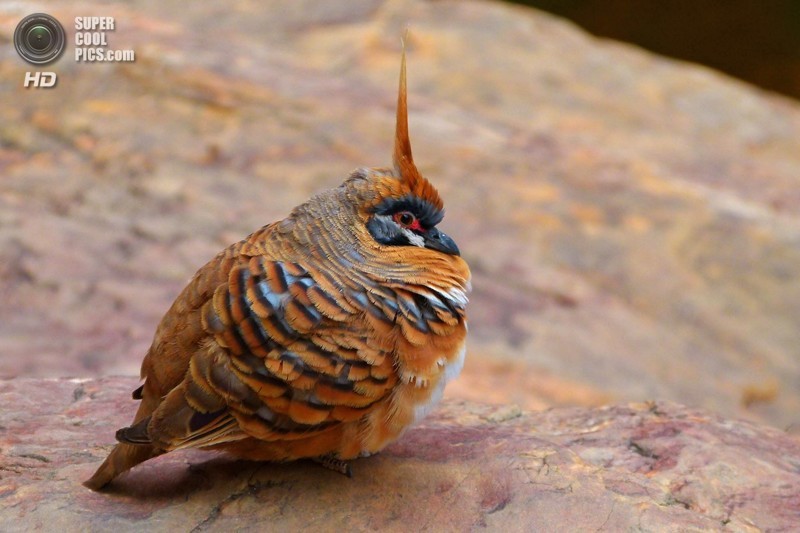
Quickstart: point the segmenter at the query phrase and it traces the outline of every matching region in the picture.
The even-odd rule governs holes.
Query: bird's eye
[[[411,213],[406,211],[395,214],[395,221],[404,226],[407,227],[413,226],[417,218]]]

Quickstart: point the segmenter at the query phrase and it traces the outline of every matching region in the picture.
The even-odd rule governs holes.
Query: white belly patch
[[[443,395],[445,385],[457,377],[463,369],[466,351],[466,344],[461,349],[456,357],[452,362],[444,364],[444,372],[435,387],[431,392],[431,395],[428,401],[419,404],[414,407],[414,417],[412,425],[416,424],[426,417],[440,401]]]

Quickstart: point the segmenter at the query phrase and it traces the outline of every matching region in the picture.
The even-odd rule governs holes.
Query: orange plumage
[[[286,219],[270,224],[221,252],[197,272],[161,321],[142,366],[143,385],[133,395],[142,402],[131,426],[117,431],[119,443],[85,486],[97,490],[134,465],[163,453],[182,448],[222,449],[243,458],[276,461],[315,457],[334,464],[381,450],[436,403],[447,380],[457,375],[463,362],[466,322],[465,311],[470,274],[453,241],[435,227],[443,217],[440,195],[414,166],[408,134],[405,65],[402,56],[393,169],[358,169],[336,189],[320,193],[294,209]]]

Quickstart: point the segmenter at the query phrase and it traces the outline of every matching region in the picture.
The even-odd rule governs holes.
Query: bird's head
[[[300,246],[285,246],[278,253],[287,260],[305,259],[339,264],[336,268],[355,269],[353,275],[363,274],[382,279],[400,280],[408,284],[434,288],[455,301],[457,307],[464,307],[470,284],[470,271],[455,242],[437,227],[444,218],[444,206],[437,190],[416,168],[412,156],[408,130],[405,57],[404,52],[401,65],[394,148],[392,168],[360,168],[353,172],[339,187],[321,192],[299,206],[285,219],[267,227],[267,231],[276,231]],[[264,242],[258,233],[251,238],[255,243]]]
[[[364,222],[370,239],[379,245],[393,247],[420,247],[455,256],[461,255],[455,241],[437,228],[444,216],[443,203],[436,188],[418,171],[413,160],[408,130],[406,84],[405,52],[403,51],[398,98],[395,139],[392,169],[362,169],[354,173],[344,184],[345,188],[351,187],[354,194],[359,197],[359,215]]]
[[[455,241],[437,228],[444,216],[443,203],[436,188],[421,174],[414,164],[408,132],[405,55],[403,51],[400,77],[392,168],[359,168],[337,188],[319,193],[303,204],[295,208],[290,216],[274,225],[273,229],[293,237],[307,254],[322,251],[322,257],[368,270],[374,267],[385,274],[398,275],[402,272],[435,272],[452,271],[459,284],[468,284],[469,272]]]

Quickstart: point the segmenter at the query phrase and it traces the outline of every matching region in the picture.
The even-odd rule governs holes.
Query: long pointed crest
[[[395,140],[393,158],[394,167],[400,179],[407,184],[413,194],[429,201],[440,209],[444,206],[436,189],[420,174],[413,161],[408,127],[407,108],[406,56],[405,51],[405,37],[403,43],[397,107]]]

